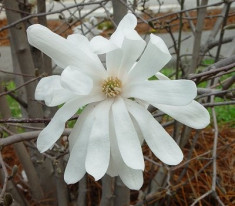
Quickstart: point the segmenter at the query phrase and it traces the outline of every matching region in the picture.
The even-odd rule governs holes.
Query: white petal
[[[56,113],[49,124],[48,124],[46,128],[44,128],[40,134],[37,140],[37,147],[40,152],[43,152],[47,150],[53,146],[55,142],[59,139],[64,130],[65,126],[65,122],[75,114],[79,108],[89,103],[99,101],[103,99],[103,95],[102,98],[100,95],[94,96],[93,95],[89,97],[78,98],[71,100],[65,103]]]
[[[126,166],[119,168],[119,175],[124,184],[130,189],[134,190],[138,190],[142,187],[143,183],[143,172],[140,170],[135,170],[130,168]]]
[[[210,116],[208,112],[202,105],[197,102],[193,100],[190,104],[184,106],[180,106],[160,105],[156,105],[156,107],[165,113],[169,115],[178,121],[190,127],[197,129],[201,129],[206,127],[210,122]]]
[[[112,168],[113,170],[111,174],[115,176],[116,176],[117,172],[123,182],[128,188],[136,190],[139,190],[140,188],[143,184],[143,174],[141,170],[137,170],[130,168],[124,163],[119,150],[118,147],[117,140],[114,129],[114,123],[111,119],[110,123],[111,123],[110,131],[111,151],[111,159],[113,163],[112,164],[116,166]]]
[[[66,89],[61,86],[60,80],[60,76],[56,75],[52,75],[54,76],[45,77],[40,80],[36,88],[35,93],[35,99],[38,100],[44,100],[47,106],[56,106],[61,104],[65,102],[74,97],[74,93],[73,93]]]
[[[106,173],[110,176],[113,177],[118,176],[118,171],[117,166],[119,167],[120,166],[115,164],[115,163],[112,157],[113,156],[110,156],[110,160],[108,168]]]
[[[126,14],[120,22],[118,26],[117,30],[134,29],[135,28],[137,24],[137,20],[134,14],[130,13],[129,13],[127,14]]]
[[[43,26],[38,24],[34,24],[27,29],[28,40],[31,45],[37,48],[52,58],[60,67],[64,68],[69,65],[72,65],[72,63],[76,64],[78,56],[71,48],[66,40],[62,37],[54,33],[47,28]]]
[[[90,77],[76,69],[69,66],[64,69],[61,75],[61,85],[65,88],[77,94],[78,95],[86,95],[90,93],[93,87],[93,81]]]
[[[64,177],[66,183],[69,184],[73,184],[77,182],[84,176],[86,172],[85,167],[85,161],[87,152],[87,148],[89,139],[88,137],[89,137],[94,120],[94,118],[93,111],[90,109],[84,121],[85,122],[77,122],[69,137],[69,141],[71,139],[76,139],[75,145],[72,148],[67,166],[66,167]]]
[[[202,105],[197,102],[193,100],[190,104],[184,106],[180,106],[160,105],[156,105],[157,108],[161,110],[165,113],[171,116],[178,121],[188,126],[196,129],[200,129],[204,128],[209,124],[210,120],[210,116],[208,112]],[[168,80],[170,79],[163,74],[159,72],[156,75],[157,78],[161,80]]]
[[[112,74],[116,72],[116,77],[117,75],[120,79],[124,78],[122,77],[127,74],[132,67],[143,51],[143,50],[145,46],[145,42],[144,40],[140,38],[133,40],[129,39],[125,36],[124,39],[121,49],[117,49],[109,53],[107,53],[106,57],[107,63],[106,61],[108,71]]]
[[[107,53],[116,49],[117,49],[117,46],[113,43],[107,39],[101,36],[95,36],[95,37],[91,39],[90,44],[91,47],[94,53],[98,54],[102,54]]]
[[[80,135],[80,132],[83,126],[83,124],[87,118],[87,116],[89,116],[91,112],[94,108],[94,104],[95,104],[97,103],[92,103],[88,105],[83,109],[83,110],[76,122],[73,129],[70,134],[68,139],[69,141],[69,151],[71,152],[74,145],[75,145],[78,135],[79,133]],[[84,166],[85,168],[85,165]]]
[[[171,56],[167,47],[164,42],[161,38],[151,34],[150,36],[150,40],[143,54],[138,62],[135,67],[131,70],[130,75],[130,79],[131,77],[132,81],[137,81],[147,79],[162,69],[171,58]]]
[[[87,63],[93,63],[93,67],[96,66],[94,67],[99,68],[100,71],[103,71],[104,69],[103,65],[98,57],[94,52],[93,49],[90,44],[89,40],[84,36],[80,34],[72,34],[67,37],[68,42],[70,43],[71,47],[75,48],[75,50],[81,54],[84,52],[83,60],[86,60],[88,56],[89,58]],[[96,68],[92,68],[94,69]]]
[[[96,181],[103,177],[107,170],[109,164],[110,156],[110,150],[109,129],[109,114],[110,108],[113,102],[112,98],[111,100],[106,100],[96,105],[94,112],[95,112],[95,121],[91,130],[91,134],[90,134],[88,147],[85,165],[86,167],[86,171],[95,178]]]
[[[67,37],[68,42],[72,45],[72,46],[77,47],[78,50],[82,50],[84,52],[89,56],[93,55],[92,54],[92,48],[90,47],[89,40],[84,36],[80,34],[72,34]],[[96,56],[95,54],[94,56]]]
[[[132,115],[130,116],[131,118],[136,131],[141,145],[142,145],[144,141],[144,137],[141,130],[140,129],[140,128],[134,117]],[[145,109],[144,106],[143,109]]]
[[[159,72],[158,72],[154,75],[160,80],[170,80],[168,77],[163,74]]]
[[[146,142],[155,155],[163,162],[170,165],[174,165],[178,164],[182,161],[183,157],[182,151],[176,143],[171,137],[164,129],[152,116],[148,111],[143,109],[143,107],[142,107],[133,101],[129,100],[128,101],[128,110],[134,117],[138,123],[141,130],[145,138]]]
[[[154,81],[146,81],[128,85],[127,87],[123,89],[122,96],[127,98],[132,97],[141,99],[155,106],[157,104],[176,105],[174,106],[182,105],[186,105],[190,103],[196,96],[197,92],[197,90],[196,86],[194,82],[189,80],[158,80]]]
[[[144,161],[142,152],[140,144],[137,133],[136,132],[130,117],[126,108],[126,106],[122,98],[117,98],[113,104],[112,107],[113,118],[115,130],[116,135],[119,149],[124,162],[129,167],[135,169],[139,169],[143,170],[144,168]]]
[[[124,16],[122,20],[120,22],[116,30],[112,35],[110,39],[113,43],[114,43],[119,47],[121,47],[124,39],[125,34],[123,34],[127,31],[131,32],[133,35],[134,31],[134,27],[135,28],[137,24],[137,20],[135,16],[132,14],[128,13],[128,14]]]
[[[28,40],[30,44],[43,52],[53,59],[61,68],[65,68],[70,65],[72,65],[78,68],[84,72],[93,73],[97,71],[105,73],[104,68],[98,58],[91,58],[92,54],[88,54],[86,49],[84,53],[84,49],[71,43],[71,40],[68,40],[54,33],[47,28],[39,24],[35,24],[27,28],[27,32]]]

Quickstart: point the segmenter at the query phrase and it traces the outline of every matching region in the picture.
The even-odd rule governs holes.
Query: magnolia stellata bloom
[[[58,65],[64,69],[61,75],[54,75],[42,78],[36,88],[35,96],[36,100],[44,100],[47,106],[56,106],[64,103],[47,126],[40,134],[37,140],[37,146],[41,153],[51,148],[61,135],[65,126],[65,122],[75,114],[80,107],[86,106],[77,121],[69,137],[69,145],[70,155],[64,177],[66,182],[70,184],[79,181],[87,172],[97,180],[101,178],[106,173],[112,176],[119,175],[123,182],[131,189],[139,189],[143,183],[144,160],[141,148],[141,145],[144,139],[152,151],[162,162],[171,165],[175,165],[181,162],[183,158],[182,151],[172,138],[152,116],[141,102],[150,104],[158,108],[184,124],[197,129],[204,128],[209,122],[209,116],[207,110],[194,100],[196,93],[196,87],[193,81],[187,80],[171,80],[157,72],[170,60],[171,56],[163,40],[155,35],[150,35],[150,39],[147,45],[134,29],[137,23],[135,16],[128,13],[122,20],[114,34],[108,40],[100,36],[95,37],[89,42],[84,36],[77,34],[70,35],[66,40],[41,25],[30,26],[27,31],[29,43],[51,57]],[[97,54],[106,53],[106,69],[102,64]],[[148,78],[156,74],[159,80],[149,81]]]

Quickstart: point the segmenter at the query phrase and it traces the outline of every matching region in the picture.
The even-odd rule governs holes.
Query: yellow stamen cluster
[[[102,91],[105,93],[106,97],[115,97],[121,93],[121,87],[122,85],[120,80],[116,77],[108,77],[107,79],[103,81],[102,86]]]

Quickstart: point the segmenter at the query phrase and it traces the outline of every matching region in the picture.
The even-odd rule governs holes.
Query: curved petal
[[[120,166],[119,171],[119,175],[124,184],[130,189],[134,190],[138,190],[142,187],[143,183],[143,171],[139,170],[135,170],[128,167],[124,165],[125,166]]]
[[[90,44],[89,40],[84,36],[80,34],[72,34],[68,36],[67,39],[71,46],[72,47],[74,47],[76,51],[82,54],[83,53],[84,53],[83,60],[86,60],[88,56],[91,59],[87,60],[92,62],[89,63],[93,63],[94,61],[94,64],[90,66],[95,66],[99,68],[100,71],[103,71],[104,69],[103,65],[100,60],[98,56],[94,53],[93,49]]]
[[[89,41],[84,35],[78,34],[72,34],[67,37],[68,43],[70,43],[72,46],[77,47],[78,50],[83,50],[83,52],[84,52],[89,56],[98,56],[94,54],[92,54],[92,48],[90,46]]]
[[[117,28],[117,30],[133,29],[135,28],[137,24],[137,20],[134,14],[130,13],[129,13],[127,14],[126,14],[120,22]]]
[[[121,47],[122,46],[126,30],[132,33],[134,37],[135,34],[133,34],[134,32],[134,28],[135,28],[137,24],[137,20],[135,16],[133,14],[129,13],[127,14],[126,14],[120,22],[116,30],[111,36],[110,40],[119,47]]]
[[[118,174],[125,185],[129,188],[135,190],[139,190],[140,188],[143,184],[143,174],[141,170],[132,169],[125,164],[121,156],[120,152],[118,148],[117,138],[115,134],[114,128],[114,124],[115,124],[112,120],[112,116],[111,118],[110,125],[111,123],[110,132],[111,152],[111,156],[112,164],[116,166],[116,167],[111,168],[113,169],[112,174],[116,176],[115,174]]]
[[[169,115],[178,121],[190,127],[197,129],[201,129],[206,127],[210,122],[210,117],[209,113],[202,105],[197,102],[193,100],[190,104],[183,106],[159,105],[161,104],[155,106],[165,113]]]
[[[112,75],[118,76],[118,77],[122,79],[124,75],[126,75],[132,67],[143,51],[143,50],[145,46],[145,42],[142,38],[131,39],[124,37],[123,43],[120,49],[117,49],[111,52],[107,53],[106,58],[106,63],[108,72]]]
[[[197,102],[193,100],[191,103],[185,106],[180,106],[160,105],[156,105],[156,107],[165,113],[171,116],[178,121],[188,126],[196,129],[200,129],[204,128],[209,124],[210,120],[210,116],[208,112],[202,105]],[[157,78],[161,80],[168,80],[170,79],[163,74],[159,72],[156,75]]]
[[[76,69],[69,66],[64,69],[61,75],[61,85],[65,88],[77,94],[78,95],[86,95],[90,93],[93,87],[93,81],[90,77]]]
[[[117,166],[115,161],[113,159],[111,154],[110,156],[110,160],[108,168],[106,173],[110,176],[113,177],[118,176],[118,171]]]
[[[127,87],[123,89],[122,96],[127,98],[132,97],[141,99],[145,101],[146,101],[154,106],[156,106],[156,104],[162,104],[179,106],[188,104],[195,98],[197,93],[197,89],[195,84],[193,81],[187,80],[157,80],[155,81],[146,81],[128,85]]]
[[[95,116],[95,120],[90,134],[85,165],[86,169],[87,172],[94,177],[96,181],[103,177],[106,172],[108,168],[110,157],[110,149],[109,128],[109,113],[111,106],[113,102],[113,99],[109,99],[111,100],[107,100],[103,101],[97,105],[96,106],[94,110]]]
[[[131,168],[136,169],[144,170],[144,161],[139,139],[127,110],[126,106],[122,98],[116,98],[115,101],[112,106],[112,110],[114,125],[118,146],[123,160],[127,166]]]
[[[89,116],[91,112],[94,108],[94,104],[96,104],[97,103],[92,103],[88,105],[83,109],[83,110],[76,122],[68,138],[69,142],[69,151],[71,152],[73,148],[76,143],[77,137],[78,139],[78,134],[80,134],[80,132],[83,126],[83,124],[87,118],[87,116]],[[88,137],[87,139],[89,139]],[[85,165],[84,166],[85,168]]]
[[[127,102],[128,107],[128,111],[131,113],[138,123],[139,126],[143,134],[147,144],[155,155],[156,156],[163,162],[170,165],[174,165],[178,164],[182,161],[183,157],[183,154],[181,150],[174,140],[172,138],[164,129],[152,116],[149,112],[139,105],[133,101],[129,100]]]
[[[133,81],[145,80],[152,76],[157,72],[161,70],[171,58],[171,55],[166,45],[163,40],[159,37],[152,34],[150,36],[150,40],[143,54],[140,59],[130,73],[130,77],[129,78]]]
[[[91,47],[94,53],[98,54],[102,54],[107,53],[114,50],[118,48],[115,44],[111,41],[101,36],[95,36],[95,37],[91,39],[90,44]]]
[[[73,93],[66,89],[61,86],[60,80],[60,76],[56,75],[52,75],[54,76],[45,77],[41,79],[37,85],[35,92],[35,99],[38,100],[44,100],[46,105],[49,106],[56,106],[61,104],[65,102],[74,97],[74,93]]]
[[[69,137],[69,139],[76,139],[75,145],[73,145],[71,152],[70,150],[70,155],[69,160],[66,167],[64,175],[65,182],[68,184],[73,184],[77,182],[84,176],[86,172],[85,167],[85,162],[87,151],[87,149],[89,138],[88,138],[91,132],[91,129],[93,125],[94,120],[93,109],[89,109],[86,117],[83,122],[76,123]]]
[[[54,144],[59,138],[63,132],[65,127],[65,122],[75,114],[79,108],[89,103],[99,101],[103,99],[103,98],[104,97],[99,95],[95,96],[91,95],[93,96],[89,96],[77,98],[69,101],[64,104],[56,113],[46,128],[45,127],[39,135],[39,136],[37,140],[37,147],[40,152],[43,152],[47,150],[53,146]]]
[[[31,25],[33,26],[28,27],[27,32],[28,40],[30,44],[43,52],[53,59],[61,68],[65,68],[70,65],[72,65],[78,68],[84,72],[88,72],[93,73],[97,71],[101,72],[105,72],[104,68],[101,63],[98,59],[90,58],[91,53],[89,56],[88,53],[83,51],[85,49],[70,43],[72,42],[56,34],[47,28],[43,26],[38,24]]]
[[[31,45],[37,48],[50,57],[54,60],[55,60],[58,65],[63,68],[67,67],[66,66],[78,63],[78,53],[76,53],[76,51],[71,50],[71,48],[66,40],[62,37],[56,34],[47,28],[39,24],[35,24],[29,27],[28,26],[27,32],[28,40]]]
[[[170,80],[170,78],[169,78],[160,72],[158,72],[154,75],[160,80]]]

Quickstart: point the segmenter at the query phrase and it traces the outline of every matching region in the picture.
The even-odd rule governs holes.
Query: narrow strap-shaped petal
[[[129,37],[125,36],[123,42],[123,43],[120,49],[117,49],[111,52],[107,53],[106,57],[106,61],[107,69],[110,75],[113,75],[118,77],[122,79],[129,71],[132,67],[143,51],[143,50],[145,46],[145,41],[142,39],[138,37],[135,39],[130,39]]]
[[[72,44],[71,41],[64,38],[60,36],[48,29],[48,28],[38,24],[35,24],[27,28],[27,34],[29,43],[43,52],[53,59],[61,68],[65,68],[70,65],[75,66],[84,72],[88,72],[93,73],[98,71],[101,72],[105,72],[104,68],[98,58],[91,58],[91,54],[87,54],[89,53],[87,49],[82,48],[75,44]],[[82,43],[81,46],[85,46]]]
[[[47,150],[53,146],[54,144],[59,138],[63,132],[65,127],[65,122],[75,114],[79,108],[89,103],[99,101],[103,99],[103,96],[97,95],[98,96],[93,95],[91,96],[87,96],[74,99],[67,102],[58,110],[46,128],[45,127],[39,135],[39,136],[37,140],[37,147],[40,152],[43,152]]]
[[[77,182],[84,176],[86,172],[85,167],[85,161],[87,152],[87,148],[89,139],[89,137],[94,121],[93,109],[89,108],[88,107],[86,112],[87,116],[83,119],[81,119],[85,121],[80,121],[76,123],[69,137],[69,141],[71,138],[72,140],[76,139],[75,143],[73,146],[71,152],[70,150],[70,155],[69,160],[66,167],[64,175],[65,182],[68,184],[73,184]],[[72,144],[71,140],[69,143]]]
[[[161,38],[152,34],[150,36],[150,40],[143,54],[140,59],[135,66],[131,71],[129,75],[129,78],[133,81],[145,80],[152,76],[163,68],[166,64],[171,58],[171,56],[169,52],[167,47],[164,42]]]
[[[124,36],[124,34],[126,31],[130,31],[129,32],[133,31],[132,34],[134,33],[134,28],[135,28],[137,24],[137,20],[135,16],[133,14],[130,13],[126,14],[120,22],[116,30],[111,36],[110,40],[120,48],[122,46],[125,34]],[[134,34],[133,36],[135,36]]]
[[[210,116],[208,112],[202,105],[197,102],[193,100],[190,104],[184,106],[180,106],[160,105],[154,105],[159,109],[165,113],[171,116],[178,121],[188,126],[196,129],[200,129],[204,128],[209,124],[210,120]],[[168,80],[170,79],[163,74],[159,72],[156,75],[157,78],[161,80]]]
[[[69,66],[64,69],[61,75],[61,85],[65,88],[72,92],[73,92],[78,95],[86,95],[90,93],[93,87],[93,81],[89,76],[70,66]]]
[[[91,47],[94,53],[98,54],[102,54],[107,53],[114,50],[118,48],[113,42],[101,36],[95,36],[95,37],[91,39],[90,44]]]
[[[109,170],[110,173],[111,171],[111,175],[116,176],[116,174],[118,174],[125,185],[129,188],[135,190],[139,190],[140,188],[143,184],[143,172],[140,170],[133,169],[127,166],[124,162],[121,156],[118,146],[117,139],[114,129],[114,124],[115,124],[112,119],[112,115],[111,114],[110,128],[110,132],[111,150],[111,159],[112,163],[114,166],[112,171]]]
[[[144,161],[142,152],[139,140],[131,119],[129,115],[125,104],[123,99],[118,97],[115,101],[112,106],[112,110],[114,126],[117,139],[118,146],[123,160],[127,166],[134,169],[138,169],[143,170],[144,168]]]
[[[170,165],[174,165],[178,164],[182,161],[183,157],[182,151],[176,143],[172,138],[164,129],[152,116],[147,110],[143,109],[144,108],[133,101],[129,100],[127,100],[128,110],[133,116],[136,120],[143,134],[147,144],[155,155],[156,156],[163,162]]]
[[[178,121],[186,125],[195,129],[201,129],[206,127],[210,122],[210,117],[209,112],[206,110],[207,109],[197,102],[193,100],[190,104],[183,106],[162,105],[159,104],[155,106],[165,113],[169,115]]]
[[[118,167],[120,166],[115,164],[117,163],[113,160],[112,155],[110,155],[110,160],[108,168],[106,173],[110,176],[113,177],[118,176],[118,171],[117,167]]]
[[[182,105],[186,105],[190,103],[196,96],[197,92],[197,90],[196,86],[194,82],[189,80],[156,80],[154,81],[145,81],[134,84],[131,84],[127,86],[123,89],[122,96],[125,97],[132,97],[141,99],[155,106],[157,104],[176,105],[174,106]]]
[[[87,172],[94,177],[96,181],[103,177],[107,170],[109,164],[110,156],[110,149],[109,128],[109,113],[111,106],[113,102],[113,99],[103,101],[97,105],[96,106],[94,110],[95,116],[95,120],[90,134],[85,165],[86,169]]]
[[[91,67],[95,67],[92,69],[96,69],[98,68],[102,73],[104,70],[104,68],[102,63],[97,55],[98,54],[94,52],[93,49],[90,44],[89,40],[84,36],[80,34],[72,34],[67,37],[67,39],[71,46],[73,48],[78,52],[81,54],[83,54],[84,52],[83,61],[86,60],[84,61],[88,60],[87,61],[88,66],[90,64]]]
[[[134,30],[137,24],[137,20],[135,16],[134,15],[129,13],[130,14],[125,15],[121,21],[120,22],[116,30],[112,35],[110,39],[111,40],[108,40],[105,38],[101,36],[96,36],[90,40],[90,45],[94,53],[98,54],[102,54],[110,52],[118,48],[121,48],[124,38],[126,30],[135,34],[131,36],[136,36],[136,32]]]
[[[62,78],[58,75],[52,75],[54,76],[45,77],[41,79],[37,85],[35,92],[35,99],[38,100],[43,100],[47,106],[56,106],[62,104],[70,99],[72,99],[73,98],[75,94],[68,90],[62,87],[61,84],[60,79]]]
[[[89,116],[92,110],[93,112],[94,106],[97,103],[92,103],[88,105],[83,109],[83,110],[76,122],[68,138],[69,142],[69,150],[71,153],[72,149],[76,143],[77,140],[81,130],[83,126],[83,124],[87,118],[88,114]]]

